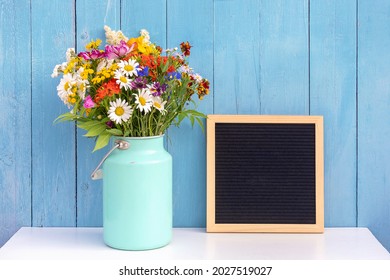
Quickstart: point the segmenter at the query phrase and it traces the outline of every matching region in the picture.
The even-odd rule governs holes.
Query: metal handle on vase
[[[103,176],[103,170],[101,169],[99,169],[104,162],[111,153],[117,148],[121,150],[127,150],[129,147],[129,143],[125,141],[121,140],[117,140],[116,139],[115,144],[109,151],[102,159],[99,163],[98,165],[92,173],[91,175],[91,179],[93,180],[97,180],[102,178]]]

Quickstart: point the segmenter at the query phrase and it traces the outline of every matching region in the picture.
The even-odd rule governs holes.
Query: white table
[[[390,254],[376,239],[367,228],[326,228],[324,234],[298,234],[228,233],[207,233],[201,228],[174,228],[172,242],[167,246],[159,249],[147,251],[123,251],[110,248],[103,243],[102,228],[36,228],[22,227],[0,250],[0,259],[19,260],[33,259],[37,260],[44,259],[103,259],[118,260],[122,259],[135,260],[240,260],[248,259],[261,260],[324,260],[335,259],[354,260],[363,259],[390,260]]]

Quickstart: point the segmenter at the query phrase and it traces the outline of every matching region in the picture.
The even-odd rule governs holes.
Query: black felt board
[[[315,161],[315,124],[309,123],[298,124],[294,123],[215,123],[215,224],[316,224]]]

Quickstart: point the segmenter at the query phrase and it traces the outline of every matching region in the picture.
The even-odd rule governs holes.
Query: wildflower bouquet
[[[171,124],[179,125],[184,118],[189,118],[193,126],[196,120],[203,129],[202,119],[205,115],[187,106],[191,104],[196,105],[192,97],[196,93],[200,100],[209,93],[209,84],[208,80],[195,73],[186,60],[190,54],[191,45],[187,42],[180,44],[180,52],[178,48],[164,50],[150,41],[149,33],[145,30],[141,30],[139,37],[127,39],[121,31],[114,31],[105,26],[107,44],[103,50],[99,48],[101,40],[92,41],[86,45],[86,51],[76,54],[74,49],[68,49],[66,53],[66,62],[55,66],[52,77],[63,75],[57,88],[58,96],[71,111],[59,116],[56,121],[77,121],[77,126],[87,131],[85,136],[96,138],[94,151],[102,148],[108,144],[111,136],[138,137],[162,135]]]

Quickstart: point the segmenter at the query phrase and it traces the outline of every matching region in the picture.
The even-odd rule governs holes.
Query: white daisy
[[[64,103],[64,104],[69,105],[69,95],[77,92],[77,81],[76,76],[69,73],[68,74],[64,74],[62,80],[61,78],[60,83],[57,87],[58,95],[60,98]]]
[[[126,90],[130,89],[130,85],[132,80],[125,75],[127,74],[123,73],[119,68],[118,70],[116,70],[114,74],[115,74],[114,77],[116,79],[116,83],[119,84],[120,88],[125,88],[125,90]]]
[[[193,73],[193,68],[192,68],[187,65],[183,65],[179,67],[177,71],[180,73],[194,74]]]
[[[138,89],[139,94],[134,94],[135,98],[136,96],[136,101],[134,102],[138,105],[137,106],[136,108],[140,110],[141,112],[143,111],[146,113],[150,112],[152,108],[153,103],[152,96],[149,89],[148,88],[144,88],[142,89]]]
[[[119,66],[121,71],[127,76],[130,77],[137,76],[137,69],[140,69],[139,64],[139,63],[134,60],[130,59],[127,61],[123,61],[123,60],[118,63],[118,67]]]
[[[191,76],[193,77],[193,78],[196,82],[201,83],[202,79],[203,79],[202,76],[201,76],[197,73]]]
[[[122,122],[124,122],[128,121],[133,111],[131,107],[127,102],[126,100],[121,100],[123,99],[119,98],[114,101],[110,101],[110,107],[108,111],[109,116],[110,120],[111,120],[118,124],[122,124]]]
[[[88,81],[86,80],[78,80],[77,83],[77,93],[82,100],[86,99],[85,98],[85,95],[88,84]]]
[[[89,85],[89,81],[85,79],[81,78],[83,77],[81,76],[84,71],[84,68],[82,67],[81,66],[77,72],[75,77],[77,82],[77,93],[82,100],[84,100],[87,87]]]
[[[166,112],[165,107],[164,109],[166,102],[167,104],[167,101],[163,101],[161,97],[159,96],[152,96],[153,107],[157,109],[163,116]]]

